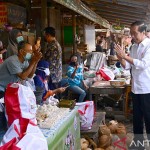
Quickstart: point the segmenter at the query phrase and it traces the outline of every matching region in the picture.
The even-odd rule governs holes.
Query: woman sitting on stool
[[[84,84],[83,79],[83,64],[79,64],[78,61],[78,57],[76,55],[72,55],[70,59],[70,61],[67,72],[68,79],[69,85],[68,89],[77,94],[79,94],[79,98],[78,102],[83,102],[86,95],[86,90],[88,87]]]

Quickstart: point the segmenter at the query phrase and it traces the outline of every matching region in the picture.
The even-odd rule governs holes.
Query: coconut
[[[89,143],[85,138],[81,138],[80,142],[81,144],[81,150],[86,150],[88,148],[89,144]]]
[[[100,125],[99,130],[99,136],[104,135],[108,135],[109,137],[111,133],[109,128],[105,125]]]
[[[112,146],[110,146],[105,149],[106,150],[112,150],[116,149]]]
[[[120,124],[119,122],[117,130],[117,135],[121,138],[125,137],[127,133],[125,125],[124,126],[121,122]]]
[[[99,137],[99,147],[104,148],[104,149],[110,146],[112,142],[111,136],[105,135],[101,135],[103,136]]]
[[[118,122],[114,120],[113,120],[109,122],[108,127],[110,130],[112,134],[116,134],[116,131],[118,127]]]

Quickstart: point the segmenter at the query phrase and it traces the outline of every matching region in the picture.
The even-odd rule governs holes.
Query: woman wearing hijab
[[[20,30],[16,29],[12,29],[9,33],[8,41],[8,45],[7,49],[6,58],[10,57],[8,56],[17,55],[18,53],[18,43],[24,40],[22,34],[22,32]]]
[[[43,100],[46,100],[48,97],[53,95],[56,94],[64,92],[66,88],[60,87],[62,88],[58,88],[54,90],[50,90],[48,87],[48,78],[50,74],[49,65],[49,63],[48,62],[44,60],[40,60],[37,66],[37,68],[35,74],[36,74],[34,78],[35,87],[36,86],[37,86],[45,89],[43,95]]]

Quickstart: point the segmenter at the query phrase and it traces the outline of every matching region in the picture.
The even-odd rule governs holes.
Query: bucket
[[[43,95],[45,90],[44,88],[40,87],[36,87],[36,91],[34,91],[34,93],[36,98],[36,102],[39,106],[41,104]]]

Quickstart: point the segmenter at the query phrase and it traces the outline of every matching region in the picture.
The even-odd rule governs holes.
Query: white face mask
[[[49,68],[46,68],[44,71],[47,77],[48,76],[50,75],[50,71]]]
[[[50,75],[50,71],[49,68],[45,68],[42,67],[38,68],[37,69],[45,72],[46,76],[49,76]]]

